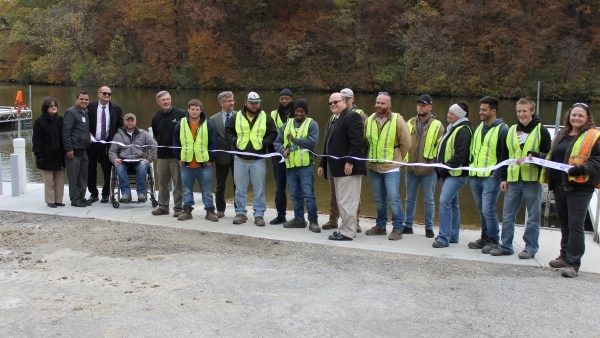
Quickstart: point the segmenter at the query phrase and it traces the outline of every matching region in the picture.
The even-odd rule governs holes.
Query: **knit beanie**
[[[308,104],[307,100],[302,98],[302,99],[297,100],[295,104],[295,108],[297,108],[302,107],[305,111],[308,116]]]
[[[293,96],[291,90],[287,88],[285,88],[280,92],[279,96],[287,96],[291,97]]]

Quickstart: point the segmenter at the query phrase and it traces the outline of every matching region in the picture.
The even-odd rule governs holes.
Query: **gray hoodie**
[[[119,129],[112,140],[114,142],[119,142],[127,146],[122,146],[118,144],[114,143],[111,146],[108,153],[109,159],[113,164],[116,159],[145,159],[149,162],[153,162],[156,158],[157,154],[157,142],[144,130],[136,127],[131,137],[123,129]]]

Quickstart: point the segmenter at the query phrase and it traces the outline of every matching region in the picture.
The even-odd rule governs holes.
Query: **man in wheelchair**
[[[132,201],[131,188],[128,177],[128,170],[134,170],[136,173],[136,188],[138,196],[138,202],[142,203],[147,201],[147,190],[146,192],[148,170],[157,155],[157,142],[144,130],[136,127],[136,115],[129,113],[124,116],[124,128],[118,130],[112,141],[117,143],[112,144],[109,151],[109,159],[114,165],[119,181],[122,196],[119,202],[124,203],[128,203]]]

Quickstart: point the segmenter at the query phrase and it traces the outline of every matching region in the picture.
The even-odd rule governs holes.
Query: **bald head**
[[[329,107],[333,114],[338,115],[346,108],[342,95],[338,92],[331,94],[330,98],[329,99]]]
[[[104,105],[108,103],[110,101],[112,93],[111,89],[107,86],[103,86],[98,89],[98,98],[100,103]]]
[[[387,114],[391,107],[391,98],[389,95],[381,94],[377,96],[376,101],[375,107],[376,109],[376,113],[379,115]]]

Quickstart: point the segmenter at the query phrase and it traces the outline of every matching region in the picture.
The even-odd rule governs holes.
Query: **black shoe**
[[[283,224],[283,227],[286,228],[304,228],[307,226],[307,222],[302,218],[295,218],[290,221]]]
[[[414,234],[413,228],[411,227],[404,227],[402,231],[402,234]]]
[[[54,203],[47,203],[48,207],[55,208],[57,208],[57,205]]]
[[[94,195],[92,195],[86,200],[89,201],[92,203],[97,202],[95,201],[99,201],[99,200],[98,196]]]
[[[279,216],[269,222],[271,223],[269,224],[273,225],[282,224],[287,222],[285,216]]]
[[[329,240],[342,241],[351,241],[354,239],[343,235],[339,232],[334,232],[332,236],[331,234],[328,238]]]
[[[426,238],[434,238],[435,236],[434,231],[430,229],[426,229]]]
[[[64,207],[66,205],[63,203],[55,203],[55,205],[60,207]]]
[[[84,202],[80,199],[77,199],[71,202],[71,206],[78,207],[87,207],[86,202]]]
[[[99,201],[102,203],[108,203],[109,201],[109,196],[102,196],[101,200]]]
[[[81,202],[87,206],[91,206],[94,202],[89,199],[86,200],[85,198],[81,198]],[[98,200],[97,196],[96,198],[96,202]]]

